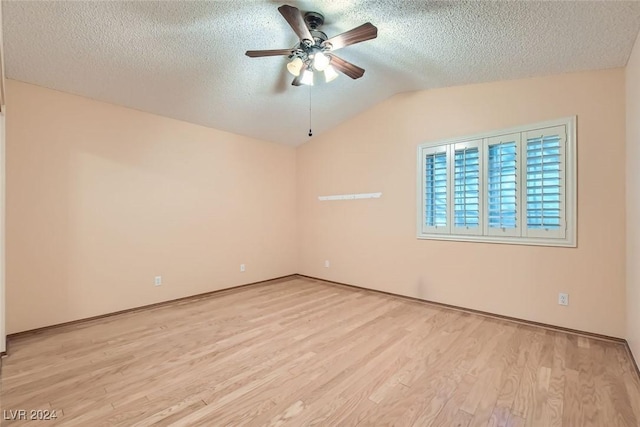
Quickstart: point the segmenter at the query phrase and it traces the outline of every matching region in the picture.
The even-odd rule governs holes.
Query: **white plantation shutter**
[[[423,228],[429,232],[433,232],[448,233],[450,229],[448,219],[449,187],[447,146],[441,146],[430,149],[423,150],[424,162],[423,175],[424,185]]]
[[[482,168],[481,170],[481,140],[455,144],[454,149],[454,179],[453,186],[454,190],[453,199],[453,232],[457,234],[468,234],[477,235],[482,234],[481,209],[481,198],[480,193]]]
[[[564,238],[566,229],[565,196],[565,164],[566,126],[557,126],[548,128],[526,132],[526,155],[522,156],[526,159],[527,170],[526,177],[526,235],[530,237],[547,237]]]
[[[519,187],[520,173],[519,154],[521,135],[518,133],[490,138],[486,140],[487,153],[486,172],[487,179],[485,196],[487,217],[486,230],[486,235],[511,236],[520,236],[519,218],[520,214],[520,194]]]
[[[575,247],[577,224],[576,185],[576,116],[536,124],[432,143],[418,145],[418,239],[451,240]]]

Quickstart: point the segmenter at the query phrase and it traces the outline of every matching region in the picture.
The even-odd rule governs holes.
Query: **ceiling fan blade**
[[[370,23],[366,23],[362,25],[346,32],[328,39],[325,44],[332,44],[332,50],[336,50],[350,45],[373,39],[377,37],[377,27],[376,27]]]
[[[341,72],[349,77],[353,79],[357,79],[363,76],[365,72],[365,70],[335,55],[330,54],[331,60],[330,64],[337,70]]]
[[[299,9],[295,7],[287,5],[282,5],[278,9],[281,14],[289,24],[293,30],[298,36],[300,40],[308,40],[313,42],[313,38],[301,14]]]
[[[246,55],[253,58],[257,57],[276,56],[285,56],[289,55],[294,51],[291,49],[277,49],[275,50],[256,50],[246,51]]]

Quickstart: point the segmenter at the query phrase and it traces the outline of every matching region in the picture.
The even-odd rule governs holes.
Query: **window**
[[[576,117],[447,141],[419,145],[418,237],[425,239],[440,239],[575,247],[576,214],[575,118]]]
[[[481,177],[480,150],[480,145],[478,141],[457,144],[453,147],[454,159],[454,196],[453,209],[454,217],[453,226],[454,228],[453,232],[457,234],[474,235],[480,234],[481,229],[480,214],[480,181]]]
[[[445,152],[435,152],[426,156],[426,174],[428,183],[425,196],[427,201],[426,210],[426,224],[431,227],[446,227],[447,223],[447,207],[448,203],[447,198],[447,161]]]

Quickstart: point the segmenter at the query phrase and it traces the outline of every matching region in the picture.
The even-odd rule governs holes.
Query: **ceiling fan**
[[[298,8],[284,4],[278,10],[301,40],[291,49],[259,50],[247,51],[246,55],[252,58],[270,56],[288,56],[291,61],[287,65],[288,71],[295,76],[292,85],[296,86],[305,85],[313,85],[314,71],[324,72],[326,82],[334,80],[338,75],[336,70],[354,79],[358,79],[364,75],[365,70],[337,56],[333,52],[344,47],[372,39],[377,38],[377,28],[369,22],[329,39],[326,34],[318,29],[324,22],[324,16],[317,12],[307,12],[303,16]]]

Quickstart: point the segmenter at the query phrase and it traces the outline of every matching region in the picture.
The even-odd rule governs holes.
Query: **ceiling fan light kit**
[[[333,66],[330,65],[324,70],[325,80],[327,83],[332,81],[336,79],[339,75]]]
[[[304,85],[307,85],[312,86],[314,83],[314,75],[312,71],[308,68],[302,73],[302,78],[300,79],[300,83]]]
[[[325,82],[330,82],[338,78],[338,71],[354,79],[358,79],[364,75],[365,70],[337,56],[333,52],[341,48],[354,44],[373,39],[377,37],[377,29],[372,23],[367,23],[341,34],[330,38],[323,32],[317,29],[324,24],[324,16],[317,12],[308,12],[302,15],[298,8],[284,4],[278,10],[298,36],[300,41],[296,46],[290,49],[247,51],[246,55],[250,57],[281,56],[288,56],[287,70],[295,77],[292,83],[293,86],[313,85],[314,79],[314,72],[324,72]]]
[[[296,56],[293,60],[288,63],[287,66],[288,71],[294,76],[296,76],[296,77],[300,75],[303,64],[303,62],[301,58]]]
[[[330,63],[330,58],[327,56],[321,51],[316,53],[313,56],[313,68],[319,71],[324,71]]]

